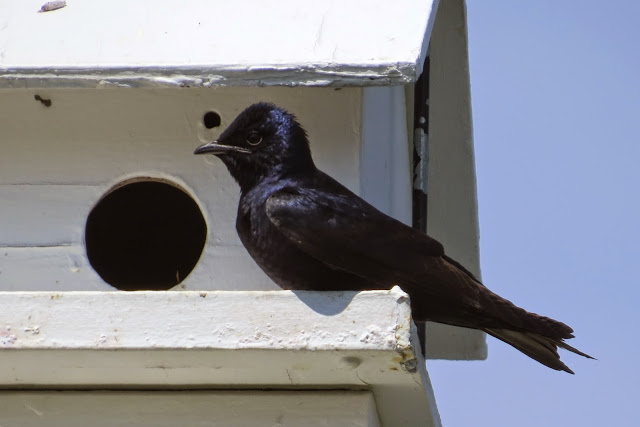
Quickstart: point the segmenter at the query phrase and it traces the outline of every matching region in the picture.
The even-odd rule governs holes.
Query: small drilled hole
[[[221,122],[221,118],[219,114],[213,111],[210,111],[205,114],[203,118],[203,122],[206,128],[211,129],[220,126]]]
[[[120,186],[105,195],[90,212],[86,225],[85,238],[87,253],[90,263],[103,280],[120,290],[166,290],[182,282],[196,265],[202,253],[206,239],[207,229],[203,216],[196,202],[184,191],[165,182],[155,181],[139,181]]]

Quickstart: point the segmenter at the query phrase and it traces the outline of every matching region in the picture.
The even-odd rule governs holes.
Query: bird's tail
[[[485,332],[511,345],[535,360],[550,368],[564,371],[574,375],[574,372],[561,361],[557,349],[558,347],[562,348],[587,358],[594,359],[594,358],[565,343],[562,338],[552,338],[533,332],[527,332],[493,328],[483,328]]]
[[[446,256],[442,256],[445,262],[442,270],[451,274],[446,292],[441,292],[439,304],[431,304],[427,308],[432,320],[454,325],[479,329],[509,344],[540,363],[555,370],[563,371],[573,374],[572,370],[561,361],[558,352],[558,347],[562,348],[587,358],[594,358],[565,343],[565,341],[574,337],[572,328],[561,322],[548,317],[527,311],[517,306],[510,301],[492,292],[459,263]],[[430,301],[425,296],[422,301]]]

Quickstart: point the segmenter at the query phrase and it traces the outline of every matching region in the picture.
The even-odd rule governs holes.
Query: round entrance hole
[[[137,181],[119,185],[109,192],[97,203],[88,216],[85,233],[85,239],[88,258],[95,271],[109,284],[120,290],[166,290],[182,282],[194,268],[202,253],[206,241],[207,229],[203,216],[196,202],[182,189],[162,181]]]

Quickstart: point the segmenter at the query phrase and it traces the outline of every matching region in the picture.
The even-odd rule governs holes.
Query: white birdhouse
[[[71,0],[43,6],[45,0],[25,0],[0,4],[0,305],[0,388],[17,389],[0,398],[0,424],[65,425],[73,418],[80,424],[108,425],[118,416],[134,419],[133,425],[184,425],[216,420],[223,425],[439,425],[437,410],[405,296],[400,290],[334,294],[281,292],[249,256],[237,237],[234,225],[239,189],[219,159],[192,155],[196,146],[214,139],[248,104],[268,100],[294,113],[309,134],[315,164],[382,211],[426,231],[444,244],[449,254],[479,275],[478,240],[465,9],[464,0],[446,0],[274,2]],[[433,358],[484,359],[486,351],[483,333],[429,324],[426,355]],[[134,389],[138,392],[54,393],[47,389]]]

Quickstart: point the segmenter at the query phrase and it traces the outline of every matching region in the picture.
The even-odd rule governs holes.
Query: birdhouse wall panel
[[[212,156],[204,159],[193,155],[193,149],[203,142],[212,140],[248,105],[259,100],[271,101],[294,111],[309,133],[315,160],[319,166],[356,192],[360,190],[360,159],[362,116],[362,89],[298,88],[141,89],[131,90],[113,88],[100,90],[67,89],[33,90],[0,90],[0,127],[3,131],[0,180],[0,290],[47,290],[114,289],[101,280],[90,264],[85,246],[85,229],[89,213],[112,188],[132,180],[161,180],[176,185],[194,199],[206,221],[208,232],[203,255],[187,279],[176,277],[182,289],[277,289],[248,255],[237,237],[235,221],[239,189],[220,160]],[[211,111],[220,114],[220,126],[209,129],[203,123],[204,114]]]
[[[4,425],[19,425],[23,427],[37,427],[45,425],[52,427],[110,427],[116,425],[135,427],[171,427],[179,425],[203,426],[208,425],[223,425],[229,427],[258,427],[269,425],[288,427],[298,426],[317,427],[332,425],[370,427],[380,427],[374,395],[369,391],[264,391],[248,391],[82,391],[36,391],[0,392],[0,422]]]
[[[282,289],[267,277],[253,260],[248,255],[243,245],[228,245],[224,246],[208,243],[205,247],[204,253],[198,262],[190,276],[180,285],[180,289],[198,290],[202,289],[209,290],[280,290]]]
[[[79,244],[72,245],[31,247],[0,247],[0,291],[111,291],[115,289],[104,282],[89,264],[84,246]]]
[[[477,213],[476,181],[472,124],[468,46],[465,2],[461,0],[440,1],[430,46],[429,120],[428,208],[427,217],[427,233],[444,244],[447,254],[458,261],[476,276],[480,278],[479,241],[479,229]],[[430,344],[427,348],[427,356],[431,358],[456,359],[483,359],[487,357],[485,333],[475,330],[428,322],[427,329]]]
[[[408,138],[405,90],[404,86],[393,86],[391,87],[381,87],[365,88],[363,92],[363,140],[360,155],[360,182],[361,196],[381,211],[409,225],[411,224],[412,210],[410,151],[411,145]]]
[[[1,223],[11,226],[0,225],[0,246],[16,247],[35,246],[49,246],[77,244],[81,243],[84,230],[84,223],[89,212],[93,205],[101,196],[107,188],[90,185],[85,186],[77,185],[41,185],[16,184],[12,185],[0,185],[1,217]]]
[[[431,44],[430,94],[429,107],[429,159],[428,180],[429,184],[428,225],[428,234],[444,243],[448,253],[473,273],[480,277],[479,246],[479,229],[477,211],[476,178],[471,108],[471,99],[467,32],[459,30],[466,27],[466,10],[464,0],[442,2],[438,10],[438,19],[435,24]]]
[[[108,284],[95,272],[87,258],[84,244],[54,246],[0,247],[0,291],[114,291],[113,287]],[[221,246],[208,243],[204,249],[205,256],[201,258],[191,273],[176,289],[193,290],[281,290],[260,269],[251,258],[246,256],[246,249],[242,246]]]
[[[187,175],[191,181],[218,179],[231,180],[226,171],[219,161],[212,159],[204,164],[202,160],[193,156],[193,150],[199,143],[213,140],[244,107],[259,100],[273,102],[295,111],[312,137],[314,157],[319,165],[340,179],[352,189],[358,190],[358,175],[352,167],[358,160],[362,89],[286,88],[239,88],[183,89],[144,89],[136,90],[114,89],[92,90],[73,89],[61,90],[0,90],[0,127],[3,131],[3,152],[0,175],[1,184],[29,183],[92,184],[109,183],[120,175],[157,170],[167,174]],[[217,111],[221,116],[220,127],[206,129],[201,118],[207,111]],[[36,95],[52,103],[49,107],[34,99]],[[221,168],[220,174],[210,172]]]

